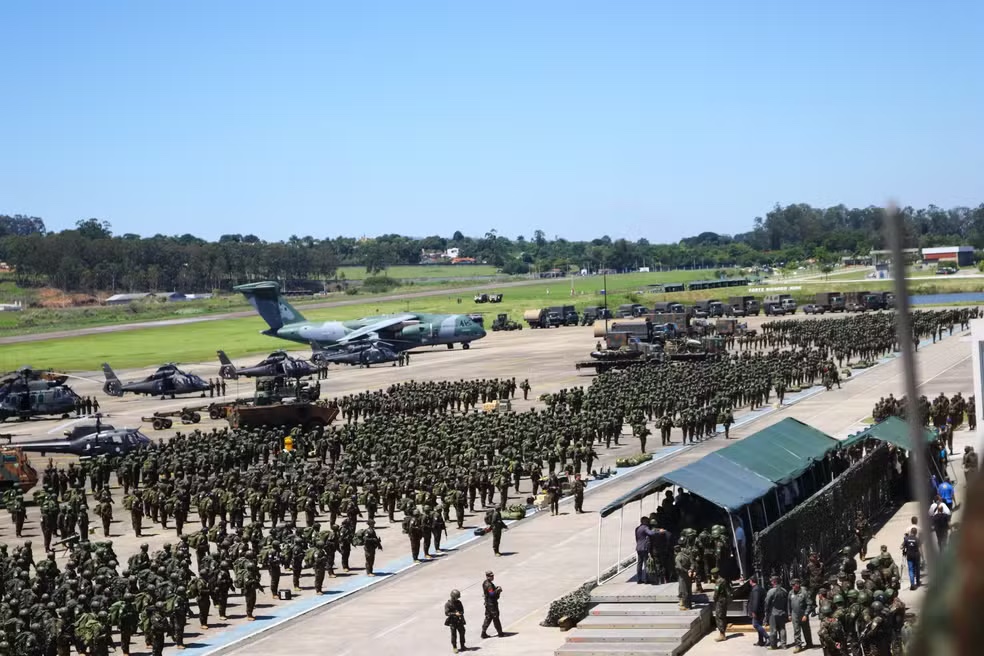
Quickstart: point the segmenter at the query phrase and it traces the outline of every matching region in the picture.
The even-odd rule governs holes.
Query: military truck
[[[585,326],[593,325],[594,321],[598,320],[611,319],[612,315],[608,308],[601,306],[586,306],[582,314],[580,325]]]
[[[785,310],[780,304],[764,301],[762,305],[762,310],[766,316],[781,316],[786,314]]]
[[[528,310],[524,312],[524,321],[528,324],[530,328],[543,328],[558,327],[564,324],[562,315],[548,308],[541,308],[543,309]]]
[[[882,307],[885,309],[895,309],[895,296],[894,292],[884,291],[882,292],[875,292],[876,294],[880,294],[882,298]]]
[[[845,300],[844,295],[840,292],[834,291],[832,292],[820,292],[815,295],[814,304],[817,308],[822,308],[823,312],[845,312]]]
[[[735,297],[729,297],[727,304],[725,306],[725,316],[737,317],[756,316],[760,313],[760,307],[757,299],[753,296],[737,296]]]
[[[615,314],[616,318],[636,317],[642,314],[646,311],[644,306],[638,303],[633,303],[629,304],[623,304],[618,307]]]
[[[653,312],[656,314],[685,314],[686,311],[684,306],[678,302],[657,302],[654,306]]]
[[[561,321],[558,325],[574,326],[578,325],[579,317],[574,305],[565,305],[563,306],[555,306],[547,308],[548,313],[555,313],[561,317]]]
[[[615,333],[623,333],[629,335],[642,342],[650,343],[653,339],[652,323],[648,319],[642,318],[619,318],[609,321],[609,331],[606,335],[604,323],[595,325],[594,333],[595,337],[606,338]]]
[[[847,292],[845,299],[845,306],[849,311],[860,312],[865,312],[869,310],[878,310],[884,307],[883,297],[881,293],[873,293],[869,291]]]
[[[698,311],[703,312],[704,317],[719,317],[724,315],[724,306],[719,300],[713,299],[698,300],[694,306]]]
[[[37,472],[31,464],[29,459],[22,449],[18,447],[7,446],[0,448],[0,458],[3,462],[0,466],[0,492],[19,488],[25,494],[38,483],[39,478]],[[10,442],[12,435],[8,434],[0,434],[0,438]]]
[[[501,331],[507,331],[522,330],[522,324],[518,322],[510,320],[507,313],[499,313],[491,326],[492,331],[496,332]]]
[[[777,306],[782,309],[784,314],[795,314],[797,306],[795,300],[788,294],[767,295],[764,299],[763,307],[767,305]]]

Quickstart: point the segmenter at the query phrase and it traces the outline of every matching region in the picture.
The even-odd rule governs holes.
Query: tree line
[[[842,255],[863,255],[886,246],[884,209],[880,208],[814,207],[802,204],[775,207],[763,217],[756,217],[751,231],[733,235],[706,232],[668,244],[653,244],[644,238],[633,241],[604,236],[588,241],[572,241],[537,230],[530,236],[507,237],[491,230],[481,236],[467,236],[457,230],[451,237],[431,236],[420,238],[389,234],[370,239],[296,237],[270,243],[250,234],[227,234],[212,242],[192,235],[144,237],[130,233],[114,236],[110,223],[93,218],[80,221],[71,229],[48,233],[41,217],[0,215],[0,259],[13,268],[19,285],[51,285],[67,291],[194,291],[227,290],[237,284],[261,279],[335,281],[339,265],[360,266],[372,273],[384,272],[390,266],[419,264],[422,253],[458,248],[460,255],[493,265],[508,274],[578,269],[627,271],[639,268],[719,268],[785,264],[813,259],[828,267]],[[984,249],[984,204],[974,208],[902,208],[906,246],[969,245]]]

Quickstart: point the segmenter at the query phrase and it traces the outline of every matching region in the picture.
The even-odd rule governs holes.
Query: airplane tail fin
[[[123,396],[122,384],[108,363],[103,363],[102,367],[106,381],[102,390],[108,395],[113,396]]]
[[[225,379],[233,379],[237,378],[237,371],[235,366],[231,361],[223,350],[218,350],[217,354],[221,364],[219,371],[220,376]]]
[[[272,281],[266,281],[236,286],[234,289],[242,293],[257,312],[267,323],[271,329],[267,333],[275,333],[283,326],[306,321],[302,314],[294,308],[280,296],[279,284]]]

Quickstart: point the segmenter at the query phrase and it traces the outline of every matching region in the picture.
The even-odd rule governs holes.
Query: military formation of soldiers
[[[361,547],[367,574],[374,574],[374,560],[383,543],[374,527],[378,517],[395,524],[397,511],[413,552],[438,553],[451,516],[460,528],[477,503],[492,510],[493,545],[498,552],[506,502],[526,481],[534,497],[545,477],[593,472],[596,446],[617,444],[627,423],[641,443],[649,423],[659,428],[666,444],[674,427],[684,441],[712,436],[720,423],[730,427],[733,409],[768,404],[773,393],[781,400],[786,388],[833,380],[834,359],[873,358],[894,348],[882,314],[825,321],[785,321],[764,324],[767,352],[744,351],[699,362],[670,361],[600,375],[589,385],[542,396],[545,406],[520,412],[479,412],[479,404],[530,394],[530,383],[512,378],[438,382],[408,382],[339,399],[344,423],[326,428],[288,431],[293,448],[285,449],[285,429],[193,431],[122,457],[98,457],[60,469],[49,463],[34,499],[38,515],[15,490],[4,496],[18,536],[25,525],[38,521],[47,550],[67,548],[69,559],[60,569],[50,556],[34,566],[29,543],[9,556],[0,550],[0,571],[5,579],[0,607],[0,654],[61,654],[72,648],[97,656],[118,643],[125,654],[135,633],[157,654],[168,639],[180,647],[194,608],[200,627],[208,627],[213,606],[218,617],[226,617],[230,594],[241,594],[247,620],[253,618],[264,570],[271,597],[279,596],[282,576],[290,575],[290,587],[326,592],[327,580],[352,571],[351,550]],[[654,576],[702,584],[732,579],[737,571],[728,531],[696,497],[683,494],[654,513],[653,525],[676,537],[654,545]],[[91,542],[90,510],[101,520],[103,537],[110,537],[116,508],[129,515],[131,529],[138,537],[149,524],[174,533],[175,542],[152,554],[144,548],[122,568],[108,542]],[[916,314],[916,335],[941,333],[946,322],[970,319],[952,311]],[[875,627],[858,639],[874,645],[882,629]],[[194,515],[197,530],[185,532]],[[834,610],[839,610],[836,595],[829,595]],[[119,489],[109,487],[113,475]]]
[[[958,392],[949,398],[941,392],[931,403],[925,395],[920,396],[917,402],[920,423],[927,427],[931,425],[936,428],[942,442],[952,455],[953,434],[966,420],[970,430],[976,430],[976,401],[973,395],[966,399]],[[905,419],[907,412],[907,400],[905,396],[898,400],[891,393],[888,398],[883,397],[873,406],[872,417],[876,423],[893,416]]]

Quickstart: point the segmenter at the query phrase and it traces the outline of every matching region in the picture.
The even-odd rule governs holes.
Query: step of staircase
[[[620,630],[585,628],[578,627],[566,633],[566,643],[617,643],[621,642],[642,643],[664,643],[671,650],[681,642],[688,632],[688,629],[628,629]]]
[[[599,603],[590,609],[589,615],[596,616],[619,616],[623,615],[644,616],[663,616],[696,617],[700,615],[700,609],[682,610],[674,603],[654,603],[638,602],[636,603]]]
[[[568,643],[554,651],[555,656],[673,656],[674,647],[657,643]]]
[[[591,603],[678,603],[677,585],[673,583],[658,585],[641,585],[633,583],[609,583],[594,589],[591,593]],[[691,600],[695,604],[707,604],[710,597],[705,593],[694,593]]]
[[[583,629],[667,629],[687,631],[700,621],[698,614],[680,616],[664,615],[590,615],[579,622],[577,628]]]

